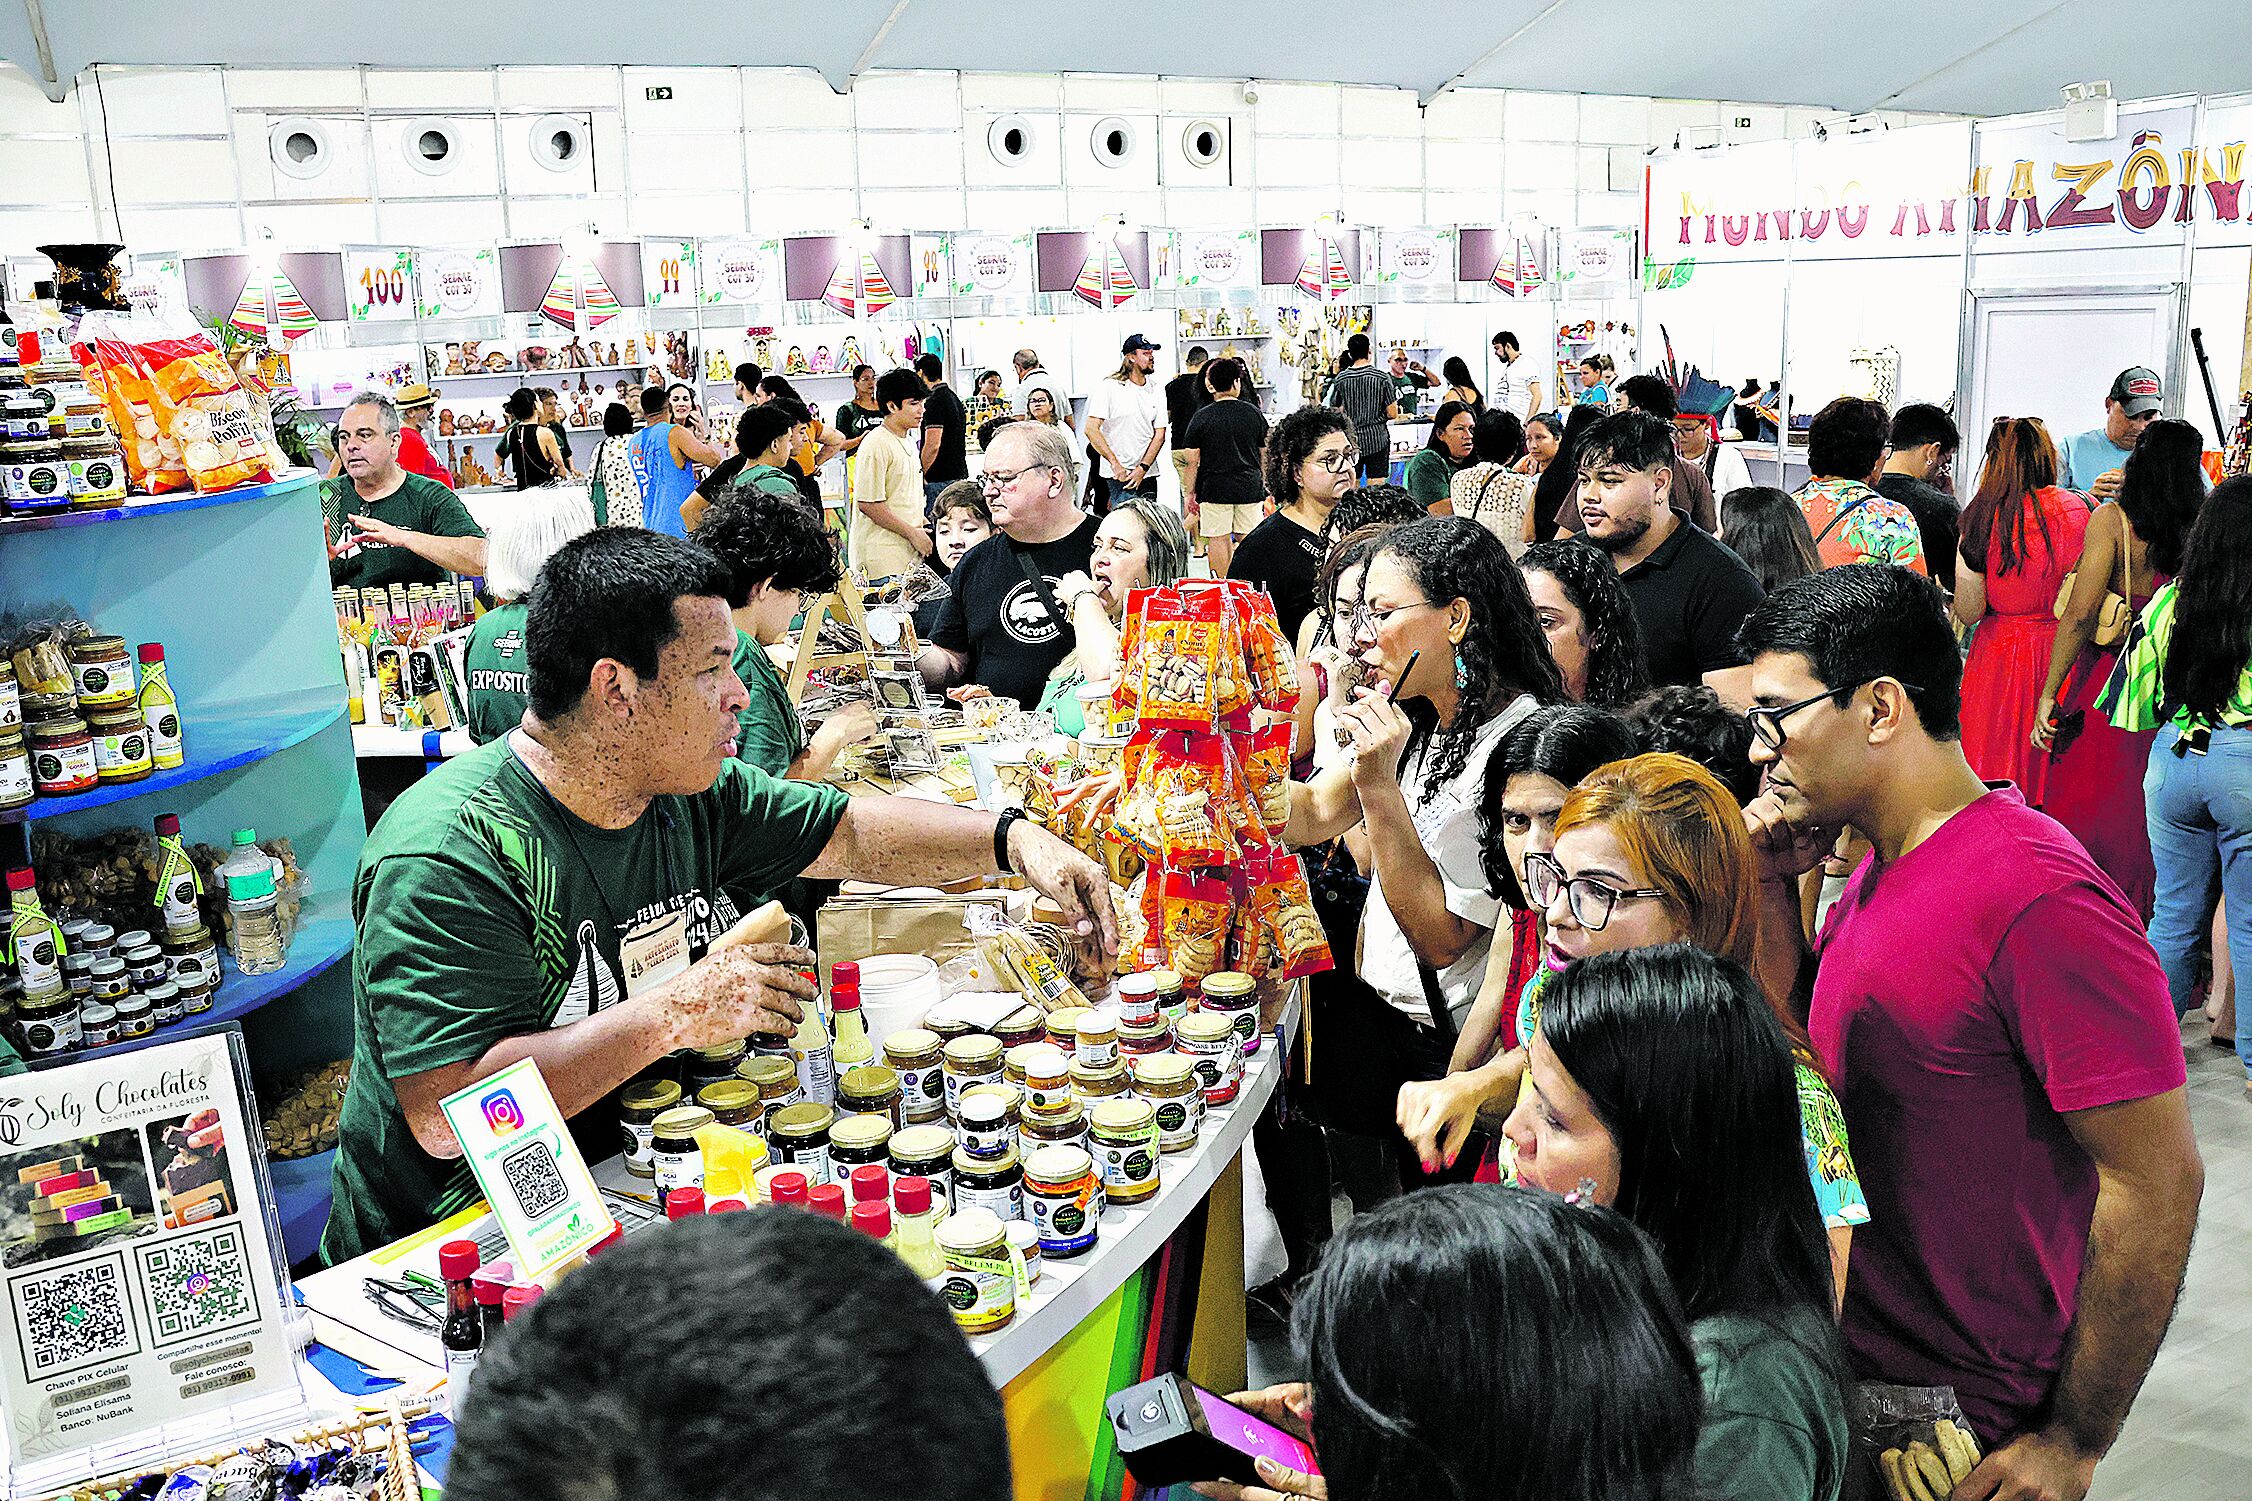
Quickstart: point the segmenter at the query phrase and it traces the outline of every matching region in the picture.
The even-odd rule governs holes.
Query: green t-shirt
[[[1807,1347],[1770,1324],[1741,1315],[1718,1315],[1695,1322],[1691,1331],[1707,1406],[1696,1457],[1696,1470],[1704,1492],[1736,1501],[1836,1501],[1848,1463],[1848,1426],[1842,1390]],[[1830,1484],[1816,1486],[1826,1461]]]
[[[528,663],[524,635],[528,606],[522,601],[512,601],[486,612],[473,626],[466,650],[467,730],[474,743],[483,744],[505,735],[521,722],[528,700]]]
[[[733,487],[736,492],[759,491],[776,498],[804,504],[805,494],[787,472],[775,466],[762,464],[748,467],[738,474]]]
[[[471,1205],[480,1196],[465,1163],[431,1158],[417,1144],[395,1098],[394,1080],[480,1058],[501,1039],[574,1022],[638,993],[703,955],[708,943],[798,875],[825,847],[847,803],[841,790],[781,781],[731,761],[706,793],[659,797],[629,829],[600,830],[566,811],[501,739],[469,751],[422,779],[390,806],[364,845],[354,886],[354,1047],[352,1079],[342,1107],[332,1209],[321,1252],[330,1265],[410,1234]],[[590,1163],[617,1153],[622,1141],[614,1099],[576,1116],[572,1129]]]
[[[832,414],[831,421],[841,439],[848,441],[858,437],[866,430],[881,423],[882,412],[860,407],[857,402],[849,400],[838,406]]]
[[[739,730],[736,757],[776,778],[784,777],[790,764],[805,748],[804,725],[795,707],[789,702],[786,683],[758,642],[750,634],[739,629],[733,666],[750,693],[750,702],[738,715]]]
[[[425,476],[409,473],[397,492],[371,503],[359,497],[349,477],[340,475],[323,481],[322,493],[323,514],[330,543],[358,534],[347,519],[352,514],[368,515],[405,530],[445,537],[483,537],[482,531],[453,490]],[[389,546],[363,539],[353,552],[330,560],[331,587],[380,587],[395,583],[439,583],[447,576],[444,569],[405,548]]]
[[[1426,509],[1450,498],[1452,483],[1456,470],[1444,454],[1434,449],[1426,448],[1414,454],[1406,463],[1403,482],[1408,495]]]

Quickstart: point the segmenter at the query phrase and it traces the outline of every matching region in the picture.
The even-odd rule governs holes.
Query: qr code
[[[176,1236],[153,1246],[135,1248],[144,1284],[149,1318],[159,1347],[258,1322],[260,1315],[241,1228],[233,1225],[204,1234]]]
[[[13,1279],[9,1285],[9,1298],[28,1379],[38,1380],[106,1360],[139,1354],[140,1343],[125,1296],[125,1267],[122,1255],[111,1254],[95,1260]]]
[[[569,1190],[551,1147],[544,1140],[533,1140],[503,1159],[502,1167],[518,1206],[527,1218],[536,1220],[561,1207],[569,1198]]]

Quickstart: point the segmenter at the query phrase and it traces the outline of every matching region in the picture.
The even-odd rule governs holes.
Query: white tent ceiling
[[[1652,0],[1421,0],[1398,6],[1355,0],[1109,0],[832,0],[621,6],[613,0],[486,0],[467,6],[422,0],[208,0],[184,10],[175,0],[0,0],[0,57],[59,90],[89,64],[293,66],[678,65],[809,66],[841,89],[860,71],[916,68],[1326,80],[1407,87],[1426,97],[1451,85],[1990,115],[2055,107],[2062,84],[2105,77],[2122,98],[2252,87],[2252,0],[1737,0],[1733,5],[1659,4]]]

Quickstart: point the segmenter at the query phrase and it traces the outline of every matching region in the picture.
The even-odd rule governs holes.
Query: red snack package
[[[134,352],[146,371],[162,431],[176,443],[189,477],[200,494],[268,480],[267,439],[232,368],[200,328],[137,344]]]
[[[1287,714],[1296,709],[1300,690],[1292,646],[1282,631],[1270,596],[1259,590],[1251,590],[1240,602],[1245,657],[1253,699],[1260,708]]]
[[[1160,913],[1166,967],[1180,973],[1187,981],[1198,982],[1221,967],[1233,916],[1227,881],[1197,877],[1182,871],[1169,871],[1164,876]]]
[[[1156,813],[1166,864],[1177,867],[1222,866],[1236,858],[1235,823],[1228,801],[1227,737],[1216,734],[1166,736],[1154,753]]]
[[[1129,662],[1128,676],[1138,674],[1137,706],[1141,725],[1208,729],[1216,719],[1216,676],[1221,669],[1225,614],[1223,593],[1212,589],[1185,591],[1176,588],[1154,591],[1143,610],[1142,627],[1132,655],[1121,659]]]
[[[1279,841],[1288,819],[1292,728],[1289,722],[1281,722],[1254,731],[1249,738],[1249,748],[1242,758],[1242,769],[1258,818],[1271,838]]]
[[[1277,968],[1283,977],[1297,978],[1334,968],[1334,959],[1314,904],[1299,855],[1281,854],[1246,865],[1253,884],[1252,903],[1277,950]]]

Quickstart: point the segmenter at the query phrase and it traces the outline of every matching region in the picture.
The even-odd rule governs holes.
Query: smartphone
[[[1262,1456],[1309,1476],[1321,1473],[1308,1443],[1177,1375],[1167,1374],[1116,1392],[1105,1405],[1122,1460],[1137,1483],[1152,1488],[1199,1481],[1219,1480],[1258,1483],[1255,1459]]]

